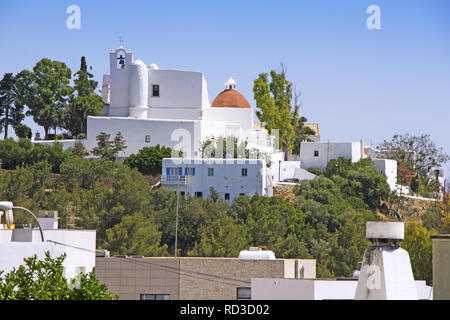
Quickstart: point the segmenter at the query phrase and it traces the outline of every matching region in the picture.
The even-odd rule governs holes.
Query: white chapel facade
[[[159,68],[156,64],[146,65],[140,60],[134,60],[132,52],[122,47],[109,53],[110,63],[110,75],[103,75],[102,96],[104,103],[102,116],[89,116],[87,122],[87,136],[86,147],[90,150],[97,145],[96,136],[102,132],[110,134],[112,138],[120,131],[128,147],[118,157],[126,157],[147,146],[161,145],[183,151],[184,156],[195,158],[201,157],[200,151],[202,142],[209,138],[233,136],[248,141],[248,147],[254,147],[269,153],[274,152],[273,139],[261,125],[253,123],[253,111],[247,100],[236,90],[237,84],[231,77],[225,84],[225,88],[210,104],[205,76],[201,72],[165,69]]]

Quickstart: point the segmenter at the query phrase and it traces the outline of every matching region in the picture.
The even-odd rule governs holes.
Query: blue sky
[[[0,1],[0,74],[30,69],[43,57],[63,61],[75,72],[79,68],[80,58],[83,54],[100,84],[102,75],[109,73],[108,51],[119,46],[119,35],[124,39],[124,46],[147,64],[156,63],[161,67],[201,71],[205,74],[211,101],[223,88],[224,83],[231,75],[238,83],[238,90],[255,106],[252,93],[253,81],[260,73],[280,68],[280,63],[286,64],[288,77],[302,93],[302,114],[311,122],[318,122],[322,140],[342,141],[363,139],[366,144],[376,144],[396,133],[430,133],[433,141],[450,155],[450,0],[406,1],[353,0],[267,1],[211,1],[27,1]],[[366,10],[369,5],[378,5],[381,10],[381,30],[369,30],[366,26],[367,15]],[[66,8],[73,3],[81,8],[81,30],[68,30]],[[30,118],[26,123],[42,133],[43,129],[33,124]],[[450,163],[446,163],[447,174],[450,178]]]

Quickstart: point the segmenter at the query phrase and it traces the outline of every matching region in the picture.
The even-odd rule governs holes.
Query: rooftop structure
[[[178,300],[225,300],[248,299],[252,298],[252,291],[251,284],[252,278],[300,278],[309,279],[315,277],[316,264],[314,259],[251,259],[196,257],[180,257],[176,258],[164,257],[135,257],[118,256],[114,257],[96,257],[96,272],[100,281],[106,285],[111,292],[119,294],[121,299],[126,300],[151,299]]]

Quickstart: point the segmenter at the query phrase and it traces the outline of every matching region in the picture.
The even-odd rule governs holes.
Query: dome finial
[[[225,84],[225,90],[229,90],[236,89],[236,85],[237,85],[235,80],[230,76],[230,77],[226,83]]]

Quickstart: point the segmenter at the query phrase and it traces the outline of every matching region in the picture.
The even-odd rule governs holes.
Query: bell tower
[[[123,46],[121,46],[115,50],[110,52],[110,103],[109,116],[121,116],[128,117],[130,77],[130,67],[133,62],[133,55],[131,51],[127,51]]]

